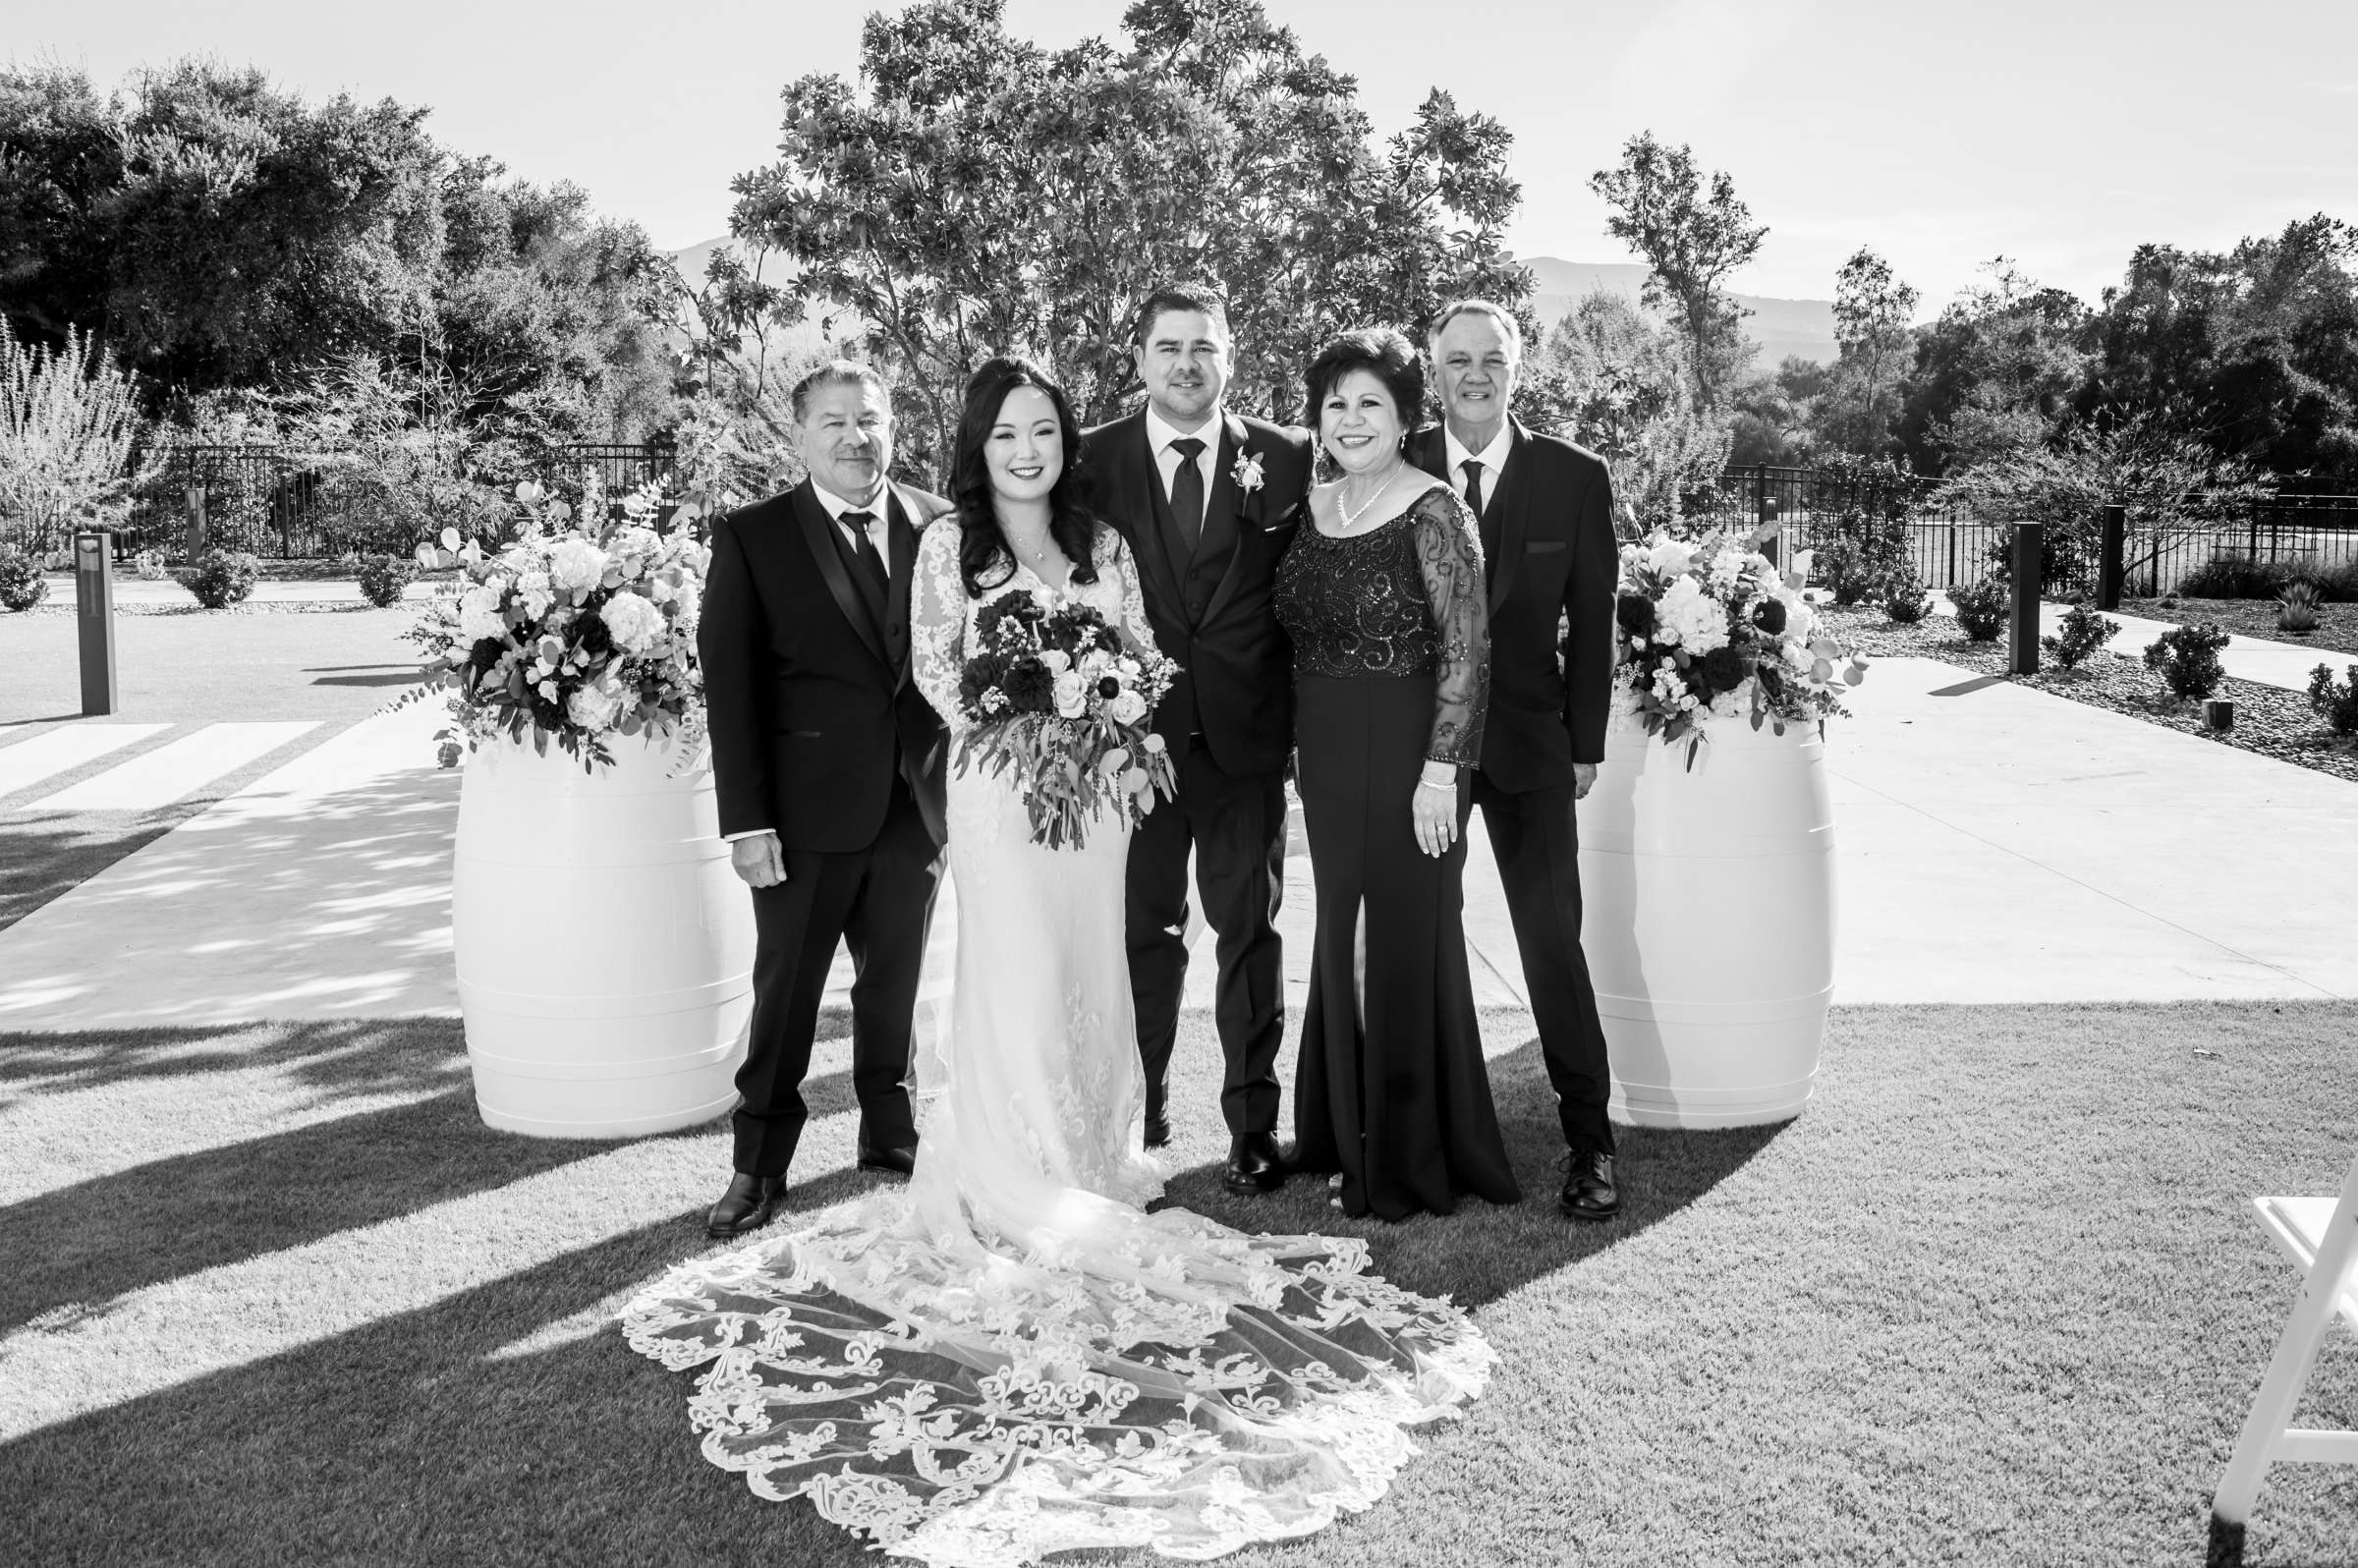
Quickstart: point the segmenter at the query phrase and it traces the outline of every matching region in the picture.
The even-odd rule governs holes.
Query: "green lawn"
[[[1218,1187],[1209,1021],[1191,1014],[1182,1039],[1177,1201],[1242,1226],[1367,1234],[1385,1273],[1470,1304],[1501,1352],[1500,1376],[1464,1423],[1425,1430],[1425,1453],[1377,1507],[1309,1540],[1239,1555],[1239,1564],[2200,1564],[2210,1496],[2295,1285],[2248,1212],[2249,1194],[2330,1190],[2352,1154],[2358,1003],[2188,1007],[1866,1008],[1836,1013],[1819,1102],[1783,1129],[1624,1136],[1625,1216],[1577,1230],[1552,1212],[1553,1113],[1524,1014],[1488,1017],[1500,1108],[1530,1193],[1524,1204],[1392,1227],[1342,1220],[1307,1179],[1266,1200],[1232,1199]],[[766,1504],[698,1455],[683,1410],[692,1383],[629,1353],[609,1318],[634,1287],[704,1245],[699,1222],[727,1163],[718,1127],[623,1146],[533,1143],[487,1132],[472,1115],[455,1022],[0,1037],[0,1563],[852,1564],[876,1561],[799,1504]],[[2358,1560],[2358,1476],[2288,1466],[2263,1491],[2246,1561],[2318,1565]],[[797,1202],[805,1209],[858,1196],[843,1041],[822,1045]],[[2323,1356],[2303,1423],[2358,1426],[2358,1345],[2339,1335]]]

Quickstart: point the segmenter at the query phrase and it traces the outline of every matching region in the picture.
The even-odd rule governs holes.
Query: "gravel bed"
[[[2141,647],[2123,654],[2100,650],[2073,672],[2045,667],[2038,676],[2006,677],[2004,642],[1969,642],[1949,616],[1934,616],[1911,627],[1893,623],[1879,609],[1839,609],[1822,605],[1820,612],[1840,642],[1872,656],[1917,656],[1937,659],[1984,674],[2000,676],[2049,694],[2138,717],[2152,723],[2358,782],[2358,738],[2334,737],[2302,694],[2228,677],[2216,695],[2236,704],[2232,730],[2213,732],[2203,722],[2201,703],[2174,700],[2157,673],[2143,664]]]
[[[2171,599],[2123,599],[2120,613],[2175,623],[2214,622],[2233,634],[2275,641],[2319,650],[2322,661],[2338,664],[2335,654],[2358,656],[2358,603],[2329,603],[2318,606],[2319,626],[2315,632],[2301,636],[2277,630],[2274,600],[2179,598]]]

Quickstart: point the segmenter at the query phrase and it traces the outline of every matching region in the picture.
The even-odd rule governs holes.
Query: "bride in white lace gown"
[[[915,1063],[920,1145],[914,1178],[836,1218],[681,1266],[625,1312],[630,1344],[677,1371],[709,1364],[689,1406],[707,1457],[772,1499],[807,1495],[825,1516],[897,1554],[942,1565],[1022,1564],[1064,1549],[1131,1545],[1193,1560],[1310,1532],[1376,1500],[1412,1448],[1401,1428],[1453,1414],[1487,1385],[1492,1352],[1461,1311],[1371,1275],[1362,1241],[1245,1235],[1179,1208],[1146,1212],[1162,1180],[1140,1141],[1143,1092],[1122,930],[1127,821],[1100,815],[1078,850],[1034,844],[1024,803],[1001,781],[952,770],[948,850],[959,911],[951,1019]],[[917,679],[955,729],[964,644],[977,607],[1011,592],[1083,600],[1142,646],[1151,646],[1135,566],[1121,538],[1083,511],[1065,462],[1078,436],[1063,395],[1025,362],[987,364],[969,388],[954,488],[970,528],[949,517],[926,531],[916,565],[913,646]]]

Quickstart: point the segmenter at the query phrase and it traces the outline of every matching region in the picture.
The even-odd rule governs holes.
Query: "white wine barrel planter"
[[[675,778],[673,749],[616,736],[614,765],[590,774],[553,744],[545,756],[503,740],[482,745],[466,764],[454,859],[453,932],[458,987],[478,1108],[485,1122],[504,1131],[557,1138],[625,1138],[692,1126],[729,1110],[750,1018],[754,931],[750,901],[719,837],[711,775],[702,765]]]
[[[1613,1071],[1612,1111],[1640,1125],[1709,1128],[1779,1121],[1798,1115],[1813,1092],[1831,990],[1834,913],[1833,833],[1820,728],[1814,723],[1753,731],[1744,719],[1714,721],[1690,772],[1684,747],[1650,739],[1634,720],[1616,719],[1596,784],[1579,809],[1584,942]]]

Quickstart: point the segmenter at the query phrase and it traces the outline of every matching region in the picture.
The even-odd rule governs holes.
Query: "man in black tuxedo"
[[[1225,1060],[1222,1107],[1231,1135],[1226,1184],[1238,1192],[1269,1191],[1283,1180],[1275,1135],[1280,1095],[1274,1067],[1284,1029],[1280,939],[1272,925],[1283,888],[1286,812],[1282,776],[1291,748],[1291,650],[1271,606],[1275,568],[1298,523],[1311,473],[1308,434],[1225,413],[1220,402],[1233,363],[1224,304],[1207,287],[1159,288],[1142,306],[1135,344],[1148,403],[1137,413],[1088,431],[1083,444],[1096,509],[1123,534],[1140,566],[1146,606],[1158,644],[1183,670],[1153,718],[1174,758],[1178,791],[1134,832],[1127,868],[1127,942],[1146,1090],[1146,1143],[1168,1143],[1165,1080],[1176,1035],[1186,970],[1187,868],[1192,848],[1205,916],[1217,936],[1216,1019]]]
[[[906,1089],[915,1002],[944,842],[946,729],[912,681],[909,641],[911,584],[920,531],[949,507],[940,497],[890,483],[891,425],[889,390],[871,367],[838,361],[815,369],[791,394],[807,479],[787,493],[716,519],[699,632],[721,827],[737,871],[752,888],[758,934],[748,1053],[738,1079],[733,1180],[706,1222],[711,1236],[734,1237],[765,1223],[779,1199],[808,1112],[801,1091],[827,974],[840,939],[853,955],[853,1084],[860,1107],[859,1164],[908,1173],[917,1140]]]
[[[1411,460],[1463,494],[1479,519],[1489,583],[1490,694],[1482,752],[1470,794],[1483,812],[1511,915],[1529,996],[1570,1154],[1560,1206],[1575,1218],[1601,1220],[1618,1213],[1613,1130],[1606,1113],[1611,1077],[1594,990],[1580,941],[1582,910],[1574,802],[1590,790],[1603,753],[1615,649],[1613,622],[1618,569],[1608,471],[1598,457],[1566,441],[1528,430],[1507,413],[1520,368],[1521,333],[1511,313],[1488,301],[1461,301],[1436,315],[1430,342],[1445,423],[1417,434]]]

